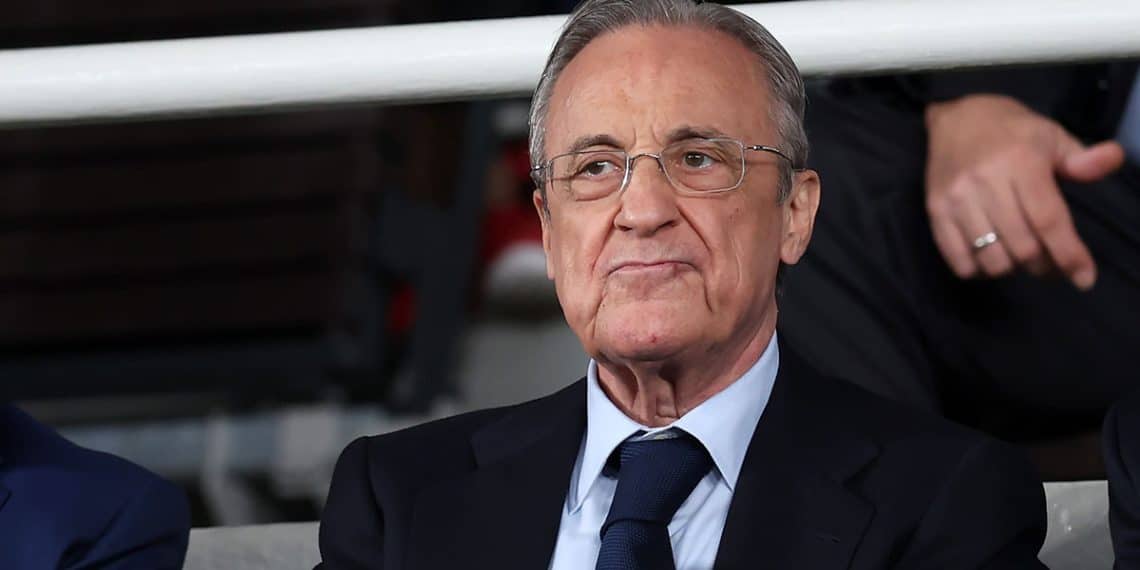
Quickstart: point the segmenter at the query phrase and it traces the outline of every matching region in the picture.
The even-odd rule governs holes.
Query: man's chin
[[[678,352],[699,343],[702,332],[706,328],[699,319],[693,319],[693,301],[669,299],[643,301],[609,306],[600,311],[595,322],[595,341],[599,347],[604,347],[603,351],[621,359],[643,360],[647,361],[667,359]]]
[[[694,339],[662,328],[648,328],[639,327],[627,329],[621,328],[609,331],[603,338],[599,339],[604,352],[612,359],[631,362],[656,362],[668,360],[692,344]]]

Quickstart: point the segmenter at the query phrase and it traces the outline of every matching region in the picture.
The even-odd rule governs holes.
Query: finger
[[[1042,258],[1042,263],[1043,265],[1040,273],[1042,276],[1059,277],[1064,277],[1049,255],[1044,255]]]
[[[944,259],[953,272],[960,278],[965,279],[970,278],[977,274],[978,267],[973,257],[971,249],[966,245],[966,238],[961,232],[951,217],[948,204],[944,201],[928,204],[928,211],[933,238]]]
[[[1077,233],[1067,205],[1051,174],[1042,174],[1034,169],[1024,169],[1022,177],[1013,182],[1020,207],[1031,229],[1045,249],[1058,270],[1081,290],[1089,290],[1096,282],[1096,267],[1092,255]]]
[[[1058,165],[1058,173],[1064,177],[1079,182],[1092,182],[1100,180],[1119,169],[1125,160],[1125,154],[1121,145],[1115,141],[1105,141],[1089,147],[1070,153],[1063,158]]]
[[[990,277],[999,277],[1009,274],[1014,268],[1014,262],[999,241],[980,248],[976,247],[974,241],[991,232],[996,232],[995,222],[990,219],[982,205],[980,195],[994,193],[993,185],[976,178],[973,183],[979,185],[975,195],[979,198],[964,200],[956,203],[954,219],[963,236],[965,245],[969,248],[982,273]]]
[[[992,248],[1001,247],[1016,266],[1023,268],[1032,274],[1042,276],[1050,272],[1052,265],[1044,248],[1030,227],[1020,206],[1011,180],[981,195],[982,205],[987,216],[993,223],[995,231],[1000,238],[999,243],[987,247]]]

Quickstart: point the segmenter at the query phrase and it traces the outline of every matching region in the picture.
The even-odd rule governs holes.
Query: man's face
[[[812,189],[808,203],[794,199],[782,206],[776,198],[780,158],[770,153],[747,151],[745,181],[734,191],[704,196],[679,196],[651,158],[637,160],[625,191],[594,201],[574,201],[559,185],[547,185],[546,205],[537,191],[534,200],[542,218],[548,270],[568,322],[590,355],[609,362],[666,361],[684,352],[716,353],[725,347],[747,343],[764,322],[775,323],[774,284],[779,262],[795,263],[806,246],[818,194]],[[769,86],[752,53],[730,36],[693,27],[627,27],[595,39],[572,60],[554,86],[547,117],[545,158],[566,152],[585,136],[613,140],[588,149],[621,149],[632,153],[656,153],[685,132],[715,133],[751,144],[778,145],[777,132],[770,119]],[[814,174],[797,175],[797,186],[817,184]]]

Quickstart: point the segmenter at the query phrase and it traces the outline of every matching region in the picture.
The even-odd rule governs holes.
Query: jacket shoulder
[[[429,422],[389,433],[359,438],[347,447],[338,463],[338,472],[340,463],[363,463],[373,482],[390,484],[402,492],[423,488],[440,481],[468,473],[476,467],[477,435],[491,427],[508,431],[518,427],[512,423],[524,418],[523,424],[544,416],[547,412],[564,407],[568,401],[576,400],[581,387],[579,382],[551,395],[518,404],[469,412]],[[519,437],[528,437],[528,433],[515,433]]]
[[[840,380],[822,379],[813,388],[814,396],[821,405],[817,416],[823,434],[849,433],[859,440],[871,441],[878,448],[873,463],[858,476],[864,493],[877,504],[904,512],[948,494],[987,496],[991,494],[1003,496],[1012,503],[1016,494],[1023,505],[1045,504],[1039,475],[1022,450],[1012,445],[928,412],[913,409],[873,394],[857,386]]]
[[[564,407],[563,401],[575,398],[571,387],[552,396],[513,406],[470,412],[382,435],[359,438],[347,446],[338,459],[321,519],[320,540],[323,568],[371,567],[380,559],[392,566],[399,566],[417,498],[432,488],[464,477],[476,469],[477,435],[506,430],[506,437],[528,435],[513,431],[518,417],[540,417],[551,408]]]
[[[929,412],[912,408],[872,393],[852,383],[832,378],[819,378],[813,396],[828,413],[820,415],[822,420],[832,425],[833,429],[861,432],[885,448],[900,445],[915,444],[933,446],[932,450],[944,453],[957,449],[963,451],[985,441],[996,441],[982,433]]]
[[[470,439],[475,432],[510,413],[515,406],[468,412],[436,420],[384,434],[362,437],[349,445],[360,448],[358,453],[366,459],[373,470],[380,470],[389,475],[406,479],[411,482],[422,481],[424,476],[437,475],[443,471],[464,471],[474,465],[474,459]]]
[[[0,421],[4,434],[0,441],[0,457],[9,467],[9,473],[22,473],[35,470],[36,477],[28,477],[22,481],[34,485],[55,481],[70,488],[99,489],[97,495],[127,495],[145,487],[154,487],[164,491],[174,489],[174,486],[147,470],[120,457],[76,445],[48,427],[40,423],[13,406],[2,406],[0,410]]]
[[[14,538],[0,548],[0,567],[13,558],[44,560],[57,556],[68,565],[98,567],[116,560],[154,568],[180,568],[185,553],[190,525],[189,507],[184,494],[177,486],[134,464],[109,454],[80,447],[12,406],[0,406],[0,450],[5,468],[0,471],[0,482],[11,493],[4,507],[7,516],[0,520],[0,530]]]

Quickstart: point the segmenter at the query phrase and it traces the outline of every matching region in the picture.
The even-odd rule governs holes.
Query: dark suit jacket
[[[177,487],[122,459],[77,447],[12,406],[0,404],[0,568],[15,570],[95,569],[106,570],[160,570],[181,569],[187,545],[190,522],[186,497]]]
[[[899,407],[848,384],[818,377],[782,348],[780,367],[770,401],[756,428],[741,471],[716,558],[716,569],[765,568],[788,570],[955,569],[1044,569],[1036,558],[1046,532],[1043,490],[1031,466],[1012,448],[942,420]],[[580,381],[552,396],[515,406],[471,413],[390,434],[357,440],[346,449],[338,463],[319,531],[324,570],[370,569],[545,568],[549,565],[572,471],[585,429],[585,383]]]
[[[1140,569],[1140,392],[1114,405],[1107,414],[1103,429],[1105,463],[1108,481],[1110,508],[1109,520],[1116,560],[1115,568],[1122,570]]]

